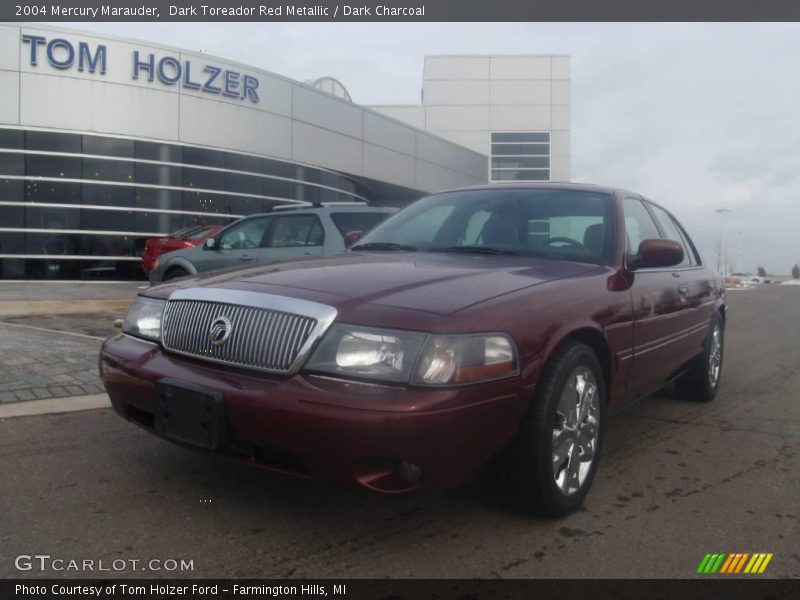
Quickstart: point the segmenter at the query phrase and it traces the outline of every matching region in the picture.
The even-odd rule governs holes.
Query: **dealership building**
[[[421,102],[417,105],[356,105],[341,82],[327,75],[305,83],[206,54],[131,40],[39,26],[0,25],[0,279],[127,279],[143,277],[139,257],[146,239],[195,224],[226,224],[244,215],[271,210],[275,205],[355,201],[399,207],[427,193],[455,187],[503,181],[567,181],[570,177],[570,62],[568,56],[429,56],[425,59]]]

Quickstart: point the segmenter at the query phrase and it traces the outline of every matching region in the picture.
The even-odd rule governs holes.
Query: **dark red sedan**
[[[201,246],[205,240],[216,235],[223,229],[224,225],[196,225],[181,229],[165,236],[150,238],[146,241],[142,255],[142,267],[146,274],[155,268],[156,259],[163,254],[177,250]]]
[[[540,512],[563,516],[579,507],[595,475],[609,413],[672,382],[681,393],[696,401],[712,400],[720,384],[725,316],[724,286],[719,275],[704,265],[687,233],[668,211],[634,193],[582,184],[517,184],[455,190],[423,198],[383,222],[346,253],[328,258],[294,261],[191,278],[144,290],[132,303],[121,333],[103,343],[100,371],[116,412],[152,432],[187,446],[223,452],[271,469],[355,484],[386,494],[456,485],[475,475],[494,457],[503,453],[510,462],[519,492]]]

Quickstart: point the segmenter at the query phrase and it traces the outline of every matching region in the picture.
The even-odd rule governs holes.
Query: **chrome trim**
[[[117,211],[124,212],[134,212],[168,214],[189,215],[220,218],[239,219],[247,215],[223,213],[217,213],[194,211],[187,211],[151,208],[128,207],[108,205],[90,205],[63,203],[55,203],[24,201],[0,201],[0,206],[15,206],[39,208],[56,208]],[[296,208],[293,204],[290,208]]]
[[[112,236],[116,235],[130,237],[160,237],[165,235],[164,233],[142,232],[120,231],[98,230],[53,229],[43,228],[0,228],[0,233],[18,233],[41,234],[68,234],[91,235],[105,235]]]
[[[162,323],[162,346],[166,351],[201,360],[274,374],[293,375],[300,370],[319,340],[333,323],[338,313],[334,307],[311,301],[264,293],[222,288],[189,288],[176,290],[169,296]],[[168,347],[164,328],[167,323],[170,304],[174,301],[195,301],[221,304],[233,309],[233,314],[247,319],[254,316],[245,314],[247,308],[269,311],[260,314],[249,324],[255,328],[266,328],[267,335],[250,336],[238,350],[234,360],[221,359],[196,353],[178,350]],[[288,363],[288,367],[281,369],[262,367],[240,362],[248,357],[269,353],[271,362]],[[206,335],[206,331],[181,331],[180,335],[182,344],[200,345],[200,335]],[[292,348],[303,336],[302,318],[315,320],[304,342],[292,360]],[[192,320],[203,318],[209,310],[200,306],[190,307]],[[271,334],[278,334],[278,338],[269,343]]]

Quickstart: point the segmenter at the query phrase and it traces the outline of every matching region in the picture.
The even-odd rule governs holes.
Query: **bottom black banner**
[[[0,580],[0,599],[42,598],[47,599],[83,598],[133,600],[160,599],[191,600],[293,598],[307,599],[333,597],[350,600],[403,600],[407,599],[454,600],[545,598],[556,600],[585,600],[596,597],[619,599],[653,600],[726,599],[793,600],[800,597],[800,580],[766,580],[714,578],[685,580],[517,580],[411,580],[395,579],[373,580],[346,579],[340,580],[23,580]]]

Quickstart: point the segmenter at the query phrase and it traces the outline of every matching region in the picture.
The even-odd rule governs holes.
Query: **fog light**
[[[413,463],[406,461],[401,461],[397,467],[397,473],[402,479],[410,483],[416,483],[421,479],[422,471],[420,467]]]

